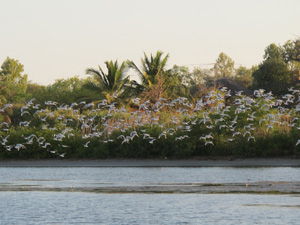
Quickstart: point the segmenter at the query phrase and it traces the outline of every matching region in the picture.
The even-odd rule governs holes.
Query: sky
[[[167,66],[170,68],[174,65],[193,67],[205,67],[209,64],[214,63],[221,52],[225,53],[235,61],[236,66],[242,65],[248,67],[259,64],[263,58],[264,50],[270,43],[283,44],[288,40],[297,38],[300,34],[300,0],[294,0],[160,0],[68,0],[0,0],[1,9],[0,18],[0,66],[8,56],[17,60],[24,65],[24,73],[28,74],[28,78],[31,82],[46,85],[54,83],[56,79],[65,79],[77,75],[81,78],[86,78],[85,69],[92,68],[105,67],[104,61],[115,60],[121,62],[128,59],[139,65],[145,51],[146,55],[154,54],[159,50],[170,56]]]

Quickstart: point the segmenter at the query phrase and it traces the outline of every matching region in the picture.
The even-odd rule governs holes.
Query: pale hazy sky
[[[120,62],[127,59],[133,60],[139,65],[144,52],[149,55],[159,50],[170,55],[168,66],[170,69],[174,64],[192,67],[210,63],[214,63],[220,52],[224,52],[232,58],[236,64],[241,64],[248,67],[261,62],[265,47],[271,43],[282,44],[289,39],[295,39],[296,35],[300,36],[300,0],[160,0],[33,0],[0,0],[0,63],[1,65],[7,56],[18,60],[22,63],[30,81],[42,84],[49,84],[60,78],[66,78],[78,75],[85,78],[85,69],[89,67],[97,68],[97,64],[104,67],[104,61],[116,59]]]

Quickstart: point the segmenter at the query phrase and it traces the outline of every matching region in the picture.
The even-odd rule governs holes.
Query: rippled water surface
[[[1,215],[0,220],[0,224],[223,224],[299,224],[300,204],[300,196],[278,195],[250,195],[238,194],[234,195],[230,194],[223,195],[181,194],[104,194],[59,192],[0,192],[0,208]]]
[[[215,167],[186,168],[176,167],[155,167],[151,168],[137,167],[108,167],[104,168],[86,167],[32,167],[18,168],[0,167],[0,184],[5,183],[29,185],[38,185],[62,187],[66,186],[83,187],[87,186],[91,187],[116,185],[116,186],[153,184],[166,183],[230,183],[268,181],[300,181],[300,168],[286,167],[245,168]]]
[[[137,194],[69,192],[7,191],[0,191],[0,224],[299,224],[300,206],[300,195],[270,195],[248,194],[151,194],[141,193]],[[42,167],[22,168],[10,168],[0,167],[0,185],[37,185],[49,187],[101,187],[134,185],[139,186],[155,184],[178,183],[223,183],[256,181],[300,181],[300,168],[285,167],[281,168],[223,168],[219,167],[204,168],[156,168],[120,168],[90,168],[84,167],[46,168]]]

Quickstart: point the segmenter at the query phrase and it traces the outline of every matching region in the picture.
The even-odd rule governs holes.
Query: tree
[[[296,62],[300,62],[300,38],[297,39],[293,41],[289,40],[283,45],[283,57],[285,61],[286,62],[294,61]]]
[[[234,70],[234,62],[229,56],[222,52],[221,52],[218,57],[215,64],[214,65],[215,75],[215,79],[218,79],[222,77],[222,76],[226,76],[228,77],[233,76]]]
[[[213,86],[214,82],[214,77],[211,69],[195,68],[194,68],[192,72],[187,71],[187,72],[183,74],[183,81],[184,85],[188,88],[189,92],[189,94],[193,99],[203,97],[203,93],[207,91],[207,87],[205,86]]]
[[[147,88],[145,88],[141,94],[141,96],[146,102],[146,100],[150,100],[151,104],[156,102],[161,98],[173,99],[178,97],[179,96],[188,96],[188,89],[183,83],[183,79],[184,75],[187,71],[187,68],[174,65],[174,67],[168,70],[162,71],[160,73],[156,74],[154,78],[154,82],[151,82]]]
[[[289,64],[285,62],[283,57],[284,49],[273,43],[266,47],[264,57],[264,61],[260,64],[258,68],[253,74],[253,83],[252,88],[255,89],[262,88],[267,91],[271,91],[275,94],[278,95],[282,94],[286,92],[288,87],[293,81],[293,75],[289,69]]]
[[[282,56],[284,51],[282,47],[278,46],[274,43],[271,44],[265,48],[264,60],[274,60],[281,61],[283,60]]]
[[[96,83],[92,82],[84,86],[89,88],[98,91],[98,93],[104,94],[109,102],[117,98],[125,97],[121,96],[124,90],[127,86],[125,85],[129,84],[129,76],[125,76],[126,69],[126,65],[124,61],[119,67],[117,60],[115,62],[111,61],[106,61],[105,64],[107,68],[107,74],[103,72],[102,68],[98,65],[98,70],[96,69],[90,68],[86,69],[86,74],[91,75],[92,75],[95,80],[95,82]]]
[[[0,88],[3,92],[5,90],[5,101],[11,103],[16,103],[20,102],[26,97],[27,81],[27,75],[23,74],[24,70],[24,66],[17,60],[7,57],[6,59],[1,66],[0,77],[1,86],[6,88],[3,89]]]
[[[148,87],[153,83],[157,82],[156,81],[155,77],[159,74],[164,71],[169,55],[167,54],[163,59],[163,52],[159,51],[157,51],[155,56],[154,57],[151,53],[150,58],[144,53],[144,58],[141,59],[142,64],[142,68],[140,70],[133,61],[127,61],[129,67],[135,70],[137,73],[143,87],[141,90]]]
[[[249,69],[243,66],[240,66],[240,67],[236,69],[235,76],[233,79],[238,83],[247,88],[250,88],[252,85],[253,80],[253,76],[252,75],[254,71],[258,69],[258,67],[256,66],[251,66],[253,67]]]
[[[57,79],[53,84],[46,86],[35,84],[31,84],[33,83],[28,84],[27,94],[29,95],[29,98],[35,98],[35,103],[41,104],[49,100],[58,102],[60,104],[65,104],[69,105],[75,102],[81,101],[84,95],[84,100],[87,100],[87,98],[96,94],[89,89],[84,87],[85,83],[91,82],[91,78],[89,77],[85,79],[79,79],[78,76],[75,76],[70,78],[64,79]]]
[[[163,72],[162,72],[164,80],[165,80],[165,87],[167,90],[167,96],[165,97],[172,98],[177,98],[179,96],[187,96],[189,95],[188,91],[188,87],[186,83],[185,82],[185,78],[189,73],[189,71],[187,67],[174,65],[173,68],[170,69]]]
[[[272,91],[275,95],[279,95],[285,93],[286,93],[287,89],[289,85],[292,81],[292,76],[290,72],[286,63],[282,61],[274,59],[269,59],[261,63],[258,68],[253,74],[254,81],[253,82],[253,89],[257,89],[262,88],[266,90],[267,91]]]
[[[6,97],[7,95],[7,87],[5,86],[4,79],[2,76],[0,79],[0,106],[4,105],[7,101]]]

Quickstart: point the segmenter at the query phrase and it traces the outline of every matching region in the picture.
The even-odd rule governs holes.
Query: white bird
[[[238,97],[242,96],[243,91],[238,91],[237,93],[236,91],[236,96],[240,96]]]
[[[212,141],[207,141],[206,140],[205,145],[209,145],[208,144],[214,145]]]
[[[67,145],[61,145],[61,147],[66,148],[70,147]]]
[[[213,133],[210,133],[204,137],[206,137],[206,139],[210,139],[208,138],[213,139],[213,136],[211,134]]]
[[[116,138],[118,139],[123,138],[124,141],[125,137],[124,135],[121,135]]]
[[[249,136],[248,139],[249,142],[252,138],[255,142],[255,137],[253,136]]]
[[[4,112],[6,110],[4,109],[11,108],[14,106],[12,104],[6,104],[2,109],[1,107],[0,112]]]
[[[148,141],[150,142],[148,143],[153,144],[156,139],[154,138],[153,138]]]
[[[263,118],[259,120],[259,124],[262,124],[260,123],[267,120]]]
[[[89,141],[87,141],[84,145],[85,148],[87,148],[89,143],[91,142]]]
[[[19,126],[21,126],[28,127],[31,121],[21,121],[19,124]]]
[[[40,147],[45,148],[47,148],[47,146],[51,146],[51,144],[47,142],[42,146]]]
[[[38,137],[34,134],[32,134],[26,137],[23,138],[26,140],[28,140],[33,138],[37,138]]]
[[[37,105],[33,106],[33,109],[40,109],[38,108],[42,105],[38,104],[35,104]]]
[[[206,126],[208,129],[210,129],[214,128],[214,125],[210,125]]]
[[[124,142],[129,143],[130,139],[130,137],[128,136],[125,138],[124,139],[121,144],[122,144],[126,143]]]
[[[236,139],[231,138],[227,138],[229,139],[225,140],[225,142],[231,142],[235,140]]]
[[[48,115],[46,116],[45,117],[40,119],[41,121],[45,122],[48,117]]]
[[[240,135],[241,134],[238,130],[237,132],[234,132],[232,137],[237,136],[235,135]]]
[[[267,133],[269,129],[273,128],[273,126],[272,125],[268,125],[267,128]]]
[[[22,144],[16,144],[15,147],[16,150],[17,148],[18,152],[21,148],[26,149],[26,147]]]
[[[252,125],[253,126],[255,124],[247,124],[249,125],[245,125],[244,128],[244,129],[248,128],[246,129],[250,129]]]
[[[33,98],[29,100],[26,104],[27,108],[28,107],[32,105],[34,100],[36,99],[34,98]]]
[[[11,149],[15,146],[11,145],[6,145],[5,147],[7,151],[11,151]]]
[[[228,126],[226,125],[220,125],[219,128],[220,131],[222,128],[226,128]]]
[[[59,157],[65,157],[65,154],[67,153],[61,153],[63,154],[58,154]]]
[[[29,114],[30,116],[30,113],[29,112],[25,110],[26,111],[21,112],[21,116],[23,116],[25,114]]]
[[[0,125],[1,128],[3,125],[7,125],[5,126],[9,127],[8,123],[4,121],[4,123],[3,121]]]
[[[243,135],[244,138],[248,133],[251,137],[251,133],[249,131],[245,131]]]
[[[180,140],[182,140],[184,138],[181,136],[178,137],[177,138],[176,136],[175,141]]]
[[[159,140],[162,136],[164,136],[166,140],[167,136],[167,132],[165,131],[163,131],[158,137]]]
[[[55,106],[59,103],[52,101],[47,101],[46,100],[45,105],[50,106]]]
[[[150,134],[144,133],[143,135],[143,139],[150,139]]]

